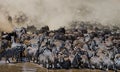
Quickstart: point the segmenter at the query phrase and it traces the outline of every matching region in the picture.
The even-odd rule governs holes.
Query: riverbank
[[[0,64],[0,72],[101,72],[101,70],[97,70],[85,69],[68,69],[70,70],[60,69],[55,70],[51,69],[53,70],[49,69],[49,70],[40,66],[40,65],[32,63],[27,63],[29,62],[25,63],[18,63],[4,64]],[[110,71],[108,72],[112,72],[114,71]]]

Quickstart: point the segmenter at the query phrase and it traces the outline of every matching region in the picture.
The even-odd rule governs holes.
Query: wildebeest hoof
[[[108,69],[107,67],[106,71],[110,70]]]

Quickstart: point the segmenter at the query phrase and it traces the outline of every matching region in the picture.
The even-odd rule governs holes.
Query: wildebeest
[[[31,61],[35,61],[38,48],[37,48],[30,47],[26,48],[26,58],[27,56],[29,63]]]
[[[0,53],[0,59],[2,59],[2,57],[5,57],[6,63],[8,60],[9,64],[10,62],[9,58],[15,58],[17,63],[21,58],[20,54],[26,49],[21,45],[22,46],[18,46],[13,48],[8,48],[4,50]]]
[[[2,56],[8,51],[19,46],[21,46],[21,42],[26,44],[27,46],[26,50],[25,48],[26,54],[26,58],[28,58],[28,60],[36,61],[36,63],[41,64],[45,67],[48,68],[63,68],[67,69],[72,68],[87,68],[98,69],[102,69],[106,70],[111,69],[115,70],[116,69],[114,68],[119,69],[119,56],[117,56],[120,52],[120,37],[119,39],[120,34],[116,32],[112,32],[112,30],[107,27],[106,26],[107,30],[106,30],[103,25],[103,28],[101,27],[91,25],[87,25],[90,23],[88,22],[87,24],[83,22],[82,21],[81,25],[77,25],[73,28],[69,29],[67,29],[63,27],[53,31],[49,30],[49,27],[47,26],[43,27],[37,32],[26,34],[26,31],[25,33],[23,28],[22,31],[18,29],[15,30],[11,33],[3,34],[2,37],[2,45],[5,49],[3,53],[1,53],[1,57]],[[9,40],[11,44],[11,49],[6,50],[8,42]],[[26,42],[30,42],[28,44],[24,43]],[[32,43],[35,42],[37,43]],[[92,26],[94,27],[91,27]],[[35,29],[36,31],[36,28]],[[17,41],[18,40],[20,41]]]
[[[47,48],[45,48],[40,52],[39,57],[39,63],[43,65],[44,67],[49,68],[54,68],[54,58],[53,53]]]

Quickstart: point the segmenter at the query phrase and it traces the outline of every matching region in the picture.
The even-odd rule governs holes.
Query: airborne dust
[[[120,23],[120,0],[0,0],[0,29],[6,31],[12,31],[13,28],[18,27],[24,26],[25,27],[29,25],[34,25],[38,28],[42,27],[41,26],[47,25],[51,28],[49,29],[56,29],[62,26],[62,27],[64,26],[68,27],[70,22],[75,21],[83,21],[98,22],[105,25],[113,25],[111,24],[119,25]],[[11,18],[11,20],[9,20],[9,15]]]

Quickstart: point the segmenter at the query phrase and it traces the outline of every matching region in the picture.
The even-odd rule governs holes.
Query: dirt
[[[28,63],[28,62],[27,63],[10,63],[10,64],[6,64],[6,63],[3,62],[3,63],[0,63],[0,72],[104,72],[100,70],[92,70],[92,69],[68,69],[67,71],[66,69],[56,69],[56,70],[55,69],[46,69],[46,68],[44,68],[37,64],[34,64],[34,63]],[[109,72],[113,72],[113,71],[109,71]],[[5,63],[3,64],[3,63]]]

